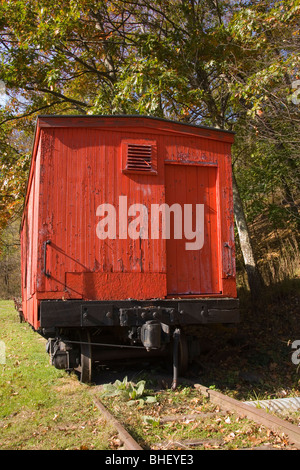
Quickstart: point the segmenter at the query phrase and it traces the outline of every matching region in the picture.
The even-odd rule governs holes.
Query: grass
[[[0,450],[42,450],[109,449],[111,440],[114,434],[113,430],[105,421],[92,401],[88,386],[79,383],[75,376],[67,374],[63,371],[59,371],[49,364],[49,358],[45,351],[45,340],[32,330],[28,324],[20,323],[12,302],[6,301],[0,301],[0,320],[1,328],[0,339],[5,345],[5,364],[0,364]]]
[[[120,445],[113,429],[108,426],[92,402],[91,387],[79,383],[76,377],[57,370],[49,364],[49,358],[45,351],[45,341],[25,323],[20,323],[12,302],[0,300],[0,341],[5,344],[6,362],[2,365],[0,353],[0,449],[20,450],[67,449],[118,449]],[[200,342],[202,350],[199,360],[190,370],[191,378],[207,386],[212,386],[240,400],[275,398],[300,395],[300,368],[291,362],[291,342],[300,339],[300,280],[296,279],[292,282],[283,282],[267,289],[260,304],[252,309],[246,294],[240,291],[242,322],[232,329],[216,326],[203,329],[203,336]],[[163,422],[162,418],[170,414],[184,413],[189,414],[215,411],[213,406],[195,390],[189,387],[180,388],[174,392],[168,390],[153,392],[149,387],[154,387],[155,370],[149,376],[139,377],[147,382],[142,386],[127,387],[126,379],[118,384],[116,396],[106,396],[105,403],[115,416],[123,422],[127,429],[139,443],[149,449],[169,449],[184,448],[185,439],[202,439],[202,444],[195,447],[202,449],[231,449],[270,443],[281,448],[286,445],[284,440],[252,422],[230,414],[217,416],[207,420],[187,420],[183,422]],[[299,426],[299,414],[287,418]],[[156,399],[148,403],[148,396]],[[131,400],[131,406],[126,405]]]

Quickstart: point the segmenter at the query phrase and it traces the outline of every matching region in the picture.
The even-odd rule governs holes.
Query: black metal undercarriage
[[[168,299],[107,301],[57,300],[45,300],[40,303],[40,333],[48,339],[48,351],[51,356],[52,363],[56,368],[79,371],[81,382],[92,382],[93,362],[133,357],[170,355],[170,349],[173,356],[173,386],[176,386],[178,373],[182,373],[193,356],[198,354],[199,345],[196,338],[192,336],[187,337],[185,331],[191,327],[197,327],[210,324],[231,324],[239,322],[239,304],[238,299],[224,298],[192,298],[188,299]]]

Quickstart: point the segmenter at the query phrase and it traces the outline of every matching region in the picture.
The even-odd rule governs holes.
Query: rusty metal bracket
[[[47,257],[47,246],[51,244],[51,240],[48,240],[44,242],[44,267],[43,272],[45,276],[49,278],[50,276],[49,270],[48,272],[46,267]]]

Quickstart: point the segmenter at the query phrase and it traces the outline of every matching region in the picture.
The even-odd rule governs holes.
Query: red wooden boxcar
[[[174,365],[184,367],[192,353],[190,346],[195,343],[186,340],[186,330],[209,323],[233,323],[238,321],[238,301],[236,297],[235,262],[231,168],[231,146],[235,137],[230,132],[142,116],[40,116],[37,121],[30,173],[21,230],[23,315],[26,321],[47,338],[52,361],[56,367],[79,370],[83,381],[90,381],[94,358],[105,360],[118,354],[142,352],[164,352],[174,344]]]

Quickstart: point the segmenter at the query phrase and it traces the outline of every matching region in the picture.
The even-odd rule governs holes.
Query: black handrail
[[[46,268],[47,256],[47,245],[49,245],[51,244],[51,240],[48,240],[44,242],[44,267],[43,272],[46,277],[50,277],[50,273],[48,272]]]

